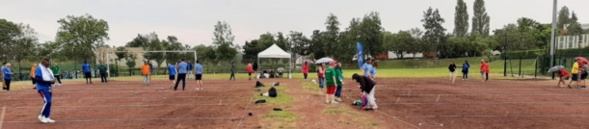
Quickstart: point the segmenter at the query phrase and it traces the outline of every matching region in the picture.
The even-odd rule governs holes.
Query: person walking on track
[[[181,60],[180,64],[179,62],[177,67],[178,75],[178,79],[176,81],[174,88],[175,91],[177,91],[177,87],[178,87],[180,81],[182,81],[182,90],[186,90],[185,89],[186,82],[185,84],[186,78],[187,68],[188,64],[183,60],[185,59],[181,59]]]
[[[168,63],[167,72],[168,70],[169,80],[170,80],[172,84],[171,86],[174,86],[176,77],[176,73],[177,73],[175,65],[171,64],[173,63]]]
[[[53,74],[50,69],[48,69],[49,65],[49,61],[48,59],[44,59],[35,71],[34,73],[36,81],[37,81],[36,87],[38,92],[44,101],[41,111],[38,117],[39,120],[43,123],[55,123],[55,120],[50,119],[51,108],[52,102],[52,86],[55,82],[55,79],[53,78]]]
[[[254,72],[253,67],[251,63],[249,63],[246,65],[246,69],[245,69],[248,73],[249,79],[247,80],[251,80],[251,76],[253,72]]]
[[[235,81],[235,77],[236,67],[234,62],[232,60],[231,65],[231,70],[230,79],[228,80],[232,81]]]
[[[4,90],[9,91],[10,91],[10,86],[13,74],[12,70],[9,68],[11,68],[11,64],[10,63],[6,63],[8,64],[5,64],[2,68],[3,84],[4,82],[5,86]]]

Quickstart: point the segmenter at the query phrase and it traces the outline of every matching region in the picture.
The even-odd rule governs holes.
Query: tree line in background
[[[546,49],[550,40],[550,24],[537,22],[533,19],[523,17],[498,29],[491,31],[489,26],[491,19],[486,10],[484,0],[474,0],[472,18],[469,17],[467,4],[462,0],[457,0],[454,19],[454,30],[448,34],[446,28],[442,25],[445,21],[439,10],[431,7],[424,11],[422,17],[422,26],[396,32],[391,32],[384,29],[378,12],[370,12],[359,18],[354,18],[349,21],[349,26],[345,28],[340,28],[341,23],[335,14],[329,14],[324,24],[326,29],[313,31],[308,35],[298,31],[280,32],[273,33],[269,32],[263,33],[256,39],[246,41],[243,46],[234,43],[234,36],[228,23],[220,21],[214,26],[212,45],[204,45],[190,46],[178,41],[178,37],[168,36],[161,40],[156,33],[139,34],[124,46],[116,47],[117,51],[128,51],[124,47],[140,47],[147,51],[180,50],[193,50],[197,52],[199,61],[210,64],[221,64],[233,61],[252,62],[256,60],[257,54],[274,44],[288,52],[293,53],[293,58],[303,57],[316,59],[328,56],[345,63],[352,63],[356,52],[356,41],[364,44],[364,53],[374,56],[390,51],[395,53],[400,58],[406,58],[405,54],[416,54],[421,53],[428,57],[448,58],[482,56],[490,56],[493,50],[504,52],[509,51],[516,51]],[[107,45],[109,27],[107,21],[86,14],[81,16],[67,16],[57,21],[60,25],[54,41],[39,43],[33,28],[23,23],[14,23],[4,19],[0,19],[0,57],[5,61],[37,60],[50,57],[53,59],[79,61],[89,59],[105,60],[104,48],[110,48],[115,47]],[[569,13],[567,6],[561,8],[558,15],[558,29],[560,35],[579,35],[589,30],[582,30],[575,12]],[[143,56],[148,60],[155,61],[158,68],[165,61],[176,61],[181,58],[192,59],[194,55],[190,53],[147,53]],[[116,61],[127,61],[128,67],[134,67],[136,63],[137,53],[129,52],[116,53]]]

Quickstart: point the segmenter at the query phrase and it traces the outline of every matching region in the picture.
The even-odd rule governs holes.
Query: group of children
[[[489,66],[488,62],[483,59],[481,61],[480,72],[482,80],[481,78],[481,80],[482,82],[487,81],[489,80],[490,64]],[[462,66],[462,74],[463,72],[462,80],[468,80],[469,76],[469,71],[470,65],[466,59]],[[455,79],[456,75],[455,72],[457,68],[456,64],[453,61],[448,67],[450,73],[450,77],[449,80],[453,83],[455,83]]]
[[[559,81],[557,85],[557,87],[561,87],[560,84],[567,85],[568,88],[572,88],[571,84],[573,83],[571,82],[575,82],[575,88],[579,88],[586,87],[586,84],[585,80],[586,80],[589,73],[589,66],[588,62],[584,61],[582,63],[580,58],[576,58],[574,62],[570,73],[564,68],[559,69],[561,70],[554,71],[559,77]],[[564,81],[569,79],[570,78],[571,80],[568,85]],[[582,86],[578,86],[580,81],[582,81]]]
[[[321,94],[325,92],[325,104],[338,104],[343,102],[341,96],[344,83],[344,79],[341,64],[334,61],[329,62],[327,68],[325,63],[318,67],[317,76],[318,76],[320,92]],[[359,90],[360,88],[362,94],[362,98],[366,98],[365,104],[362,108],[366,110],[374,110],[378,108],[375,99],[375,92],[376,84],[375,80],[376,76],[376,71],[372,63],[372,59],[369,58],[365,64],[360,68],[365,75],[360,75],[356,73],[352,74],[352,79],[356,81],[359,85]],[[307,77],[309,67],[307,62],[303,64],[302,70],[305,80]]]

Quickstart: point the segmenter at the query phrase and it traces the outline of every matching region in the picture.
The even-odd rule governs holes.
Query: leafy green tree
[[[472,29],[471,34],[475,36],[480,35],[484,36],[488,36],[490,31],[490,17],[486,11],[486,9],[484,0],[475,0],[473,8]]]
[[[164,46],[165,50],[172,51],[184,50],[186,49],[184,45],[178,41],[178,38],[174,36],[169,36],[168,35],[167,40],[162,41],[162,43]],[[175,62],[179,61],[181,57],[180,58],[181,53],[173,52],[166,52],[164,56],[166,61],[166,62],[174,64]]]
[[[215,28],[213,34],[214,34],[213,41],[213,45],[215,45],[215,52],[216,58],[215,63],[217,63],[221,61],[228,61],[233,59],[237,53],[236,47],[234,46],[233,42],[235,37],[232,33],[230,25],[225,22],[218,21],[216,25],[213,27]]]
[[[382,34],[383,27],[382,29],[381,25],[381,21],[378,12],[372,12],[366,15],[365,15],[360,24],[360,32],[359,41],[363,42],[364,48],[366,53],[370,55],[375,56],[386,51],[383,47]]]
[[[250,62],[253,62],[257,60],[257,54],[263,50],[258,46],[260,46],[258,40],[252,40],[250,41],[246,41],[245,45],[243,46],[244,54],[243,61],[247,61],[242,63]]]
[[[19,25],[12,22],[4,19],[0,19],[0,53],[4,61],[8,59],[13,58],[12,54],[14,51],[15,53],[14,48],[19,47],[15,44],[17,42],[14,37],[18,37],[18,36],[22,35],[21,28]]]
[[[69,59],[79,60],[83,60],[87,59],[101,56],[97,50],[100,46],[104,46],[105,41],[109,39],[108,33],[109,27],[107,21],[101,19],[97,19],[87,13],[86,15],[80,16],[75,16],[69,15],[57,21],[60,25],[57,33],[56,42],[60,42],[63,54],[68,55]]]
[[[38,55],[34,55],[35,48],[39,45],[38,40],[36,36],[37,33],[34,31],[35,30],[28,25],[26,25],[21,23],[17,25],[19,29],[20,33],[20,34],[15,37],[14,38],[14,44],[12,45],[10,55],[18,62],[22,61],[30,56],[36,56]],[[52,55],[39,55],[39,57],[49,58]]]
[[[276,37],[275,44],[282,49],[286,51],[290,51],[290,47],[288,45],[288,40],[284,35],[282,32],[278,32],[276,35]]]
[[[337,47],[339,46],[343,46],[339,43],[339,26],[340,24],[337,18],[338,17],[333,14],[330,14],[327,18],[326,22],[325,23],[326,27],[326,31],[324,33],[324,39],[322,43],[324,43],[326,56],[327,55],[331,56],[335,56],[335,54],[341,52],[341,47]]]
[[[413,28],[408,31],[412,38],[413,38],[413,42],[411,46],[409,47],[407,51],[409,53],[411,53],[415,56],[412,58],[415,58],[417,53],[424,52],[428,51],[421,46],[425,45],[422,40],[423,33],[424,33],[421,29],[417,28]]]
[[[326,55],[325,51],[325,47],[323,43],[324,39],[324,35],[321,31],[317,30],[314,30],[312,35],[311,36],[311,41],[310,39],[311,44],[311,48],[313,55],[315,59],[319,59],[325,57]]]
[[[454,24],[455,26],[453,34],[456,36],[460,37],[464,37],[467,36],[468,32],[469,25],[468,21],[469,19],[469,15],[467,11],[467,6],[464,0],[457,0],[457,4],[455,8],[455,13]]]
[[[400,32],[394,34],[390,32],[383,32],[384,39],[384,43],[383,47],[387,50],[395,52],[398,58],[404,58],[404,53],[409,53],[409,51],[413,45],[414,41],[412,40],[414,40],[411,36],[411,34],[407,31],[398,31]]]
[[[557,25],[558,30],[563,30],[565,25],[570,23],[571,20],[569,16],[570,16],[569,8],[566,6],[564,6],[559,10]]]
[[[293,53],[292,56],[294,59],[298,59],[300,54],[301,57],[302,56],[307,56],[311,54],[311,51],[310,46],[311,48],[310,40],[301,32],[294,31],[290,31],[289,38],[288,42],[289,46],[292,46],[291,51]]]
[[[196,51],[198,56],[198,60],[202,63],[208,63],[206,62],[213,63],[216,58],[215,52],[213,47],[211,46],[207,46],[202,44],[197,46],[196,46],[192,49]]]
[[[214,34],[213,40],[213,44],[217,46],[221,45],[222,44],[228,44],[231,46],[233,46],[234,37],[236,37],[232,34],[232,30],[229,24],[224,21],[218,21],[216,25],[214,26],[214,30],[213,34]]]
[[[129,52],[127,52],[127,56],[125,57],[126,63],[127,67],[128,65],[129,71],[129,75],[132,75],[132,69],[135,68],[136,64],[135,59],[136,61],[137,57],[136,54]]]
[[[423,23],[423,27],[425,28],[425,32],[423,36],[424,46],[423,46],[427,51],[425,52],[431,51],[438,52],[439,47],[443,45],[445,37],[446,37],[445,33],[446,29],[441,25],[445,22],[444,20],[440,15],[438,9],[433,10],[430,6],[428,10],[424,12],[423,19],[421,20]]]
[[[569,24],[569,26],[567,28],[567,34],[570,35],[579,35],[583,33],[583,30],[580,23],[579,24],[578,19],[575,12],[573,10]]]

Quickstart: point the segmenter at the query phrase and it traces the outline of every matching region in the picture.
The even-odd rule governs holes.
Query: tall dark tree
[[[234,58],[237,53],[237,51],[233,43],[235,37],[232,33],[232,31],[230,25],[225,22],[218,21],[216,25],[214,26],[214,30],[213,34],[214,34],[213,40],[213,44],[215,45],[216,58],[215,63],[218,63],[222,61],[228,62]]]
[[[455,14],[454,23],[455,27],[453,33],[455,36],[460,37],[464,37],[466,36],[468,32],[469,26],[468,19],[469,21],[469,15],[467,11],[467,6],[464,0],[457,0],[457,4],[455,8]]]
[[[341,46],[341,44],[339,44],[339,26],[340,24],[337,18],[338,17],[333,14],[330,14],[327,18],[326,23],[325,21],[326,29],[324,37],[325,38],[323,43],[324,43],[326,55],[330,56],[334,56],[337,52],[341,50],[339,46]]]
[[[96,50],[100,46],[104,46],[105,41],[109,39],[108,33],[109,27],[107,21],[101,19],[97,19],[87,13],[86,15],[80,16],[74,16],[70,15],[57,21],[60,25],[57,33],[56,42],[60,42],[61,46],[63,49],[64,55],[70,55],[69,59],[79,60],[83,60],[96,57],[100,57],[100,53]]]
[[[423,19],[420,21],[423,22],[423,27],[425,28],[425,32],[423,36],[423,41],[427,44],[423,46],[426,48],[427,52],[431,51],[438,52],[440,46],[444,46],[441,44],[444,42],[445,34],[446,29],[441,25],[445,22],[444,20],[440,15],[438,9],[433,10],[430,6],[427,11],[424,12]]]
[[[314,30],[312,35],[311,36],[311,41],[310,39],[311,45],[313,47],[311,47],[313,55],[315,59],[319,59],[326,56],[325,49],[325,47],[323,43],[322,43],[324,39],[324,34],[319,30]]]
[[[381,26],[381,21],[378,12],[372,12],[366,15],[365,15],[360,24],[360,32],[359,40],[363,43],[365,51],[365,53],[370,55],[375,56],[386,51],[385,50],[382,46],[383,45],[382,36],[382,32],[383,28]]]
[[[580,23],[579,24],[578,19],[576,13],[573,11],[571,15],[571,18],[569,24],[567,28],[567,34],[570,35],[579,35],[583,33],[583,30]]]
[[[570,12],[568,7],[566,6],[564,6],[559,10],[558,15],[557,27],[559,30],[563,30],[566,24],[570,24],[571,19],[570,18]]]
[[[290,47],[287,45],[288,40],[284,35],[282,32],[278,32],[276,35],[276,37],[275,44],[282,49],[286,51],[290,51]]]
[[[486,11],[485,3],[484,0],[475,0],[473,8],[472,28],[471,34],[475,36],[488,36],[490,31],[490,17]]]

